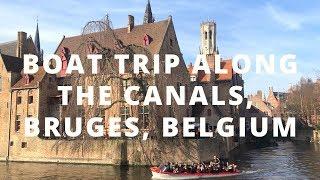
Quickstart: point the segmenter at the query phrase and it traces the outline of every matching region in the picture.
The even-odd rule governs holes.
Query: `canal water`
[[[320,179],[320,145],[316,145],[307,143],[280,142],[278,146],[259,149],[243,149],[233,156],[237,164],[239,164],[242,174],[228,179]],[[91,165],[50,164],[34,163],[22,163],[12,162],[10,163],[0,162],[0,179],[40,179],[44,180],[59,179],[111,179],[127,179],[131,180],[150,179],[151,175],[147,167],[123,167],[113,166]]]

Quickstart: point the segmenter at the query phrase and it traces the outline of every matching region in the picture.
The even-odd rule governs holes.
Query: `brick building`
[[[0,155],[1,159],[7,157],[9,141],[10,131],[9,132],[11,121],[11,108],[13,103],[11,98],[12,96],[12,88],[19,80],[22,77],[21,72],[23,68],[23,54],[38,54],[34,43],[31,37],[27,37],[27,34],[24,32],[18,32],[17,36],[17,40],[12,41],[3,43],[0,43],[0,70],[1,68],[0,75],[0,99],[2,100],[0,104],[0,115],[1,119],[0,128],[1,135],[0,136],[0,144],[1,142]]]
[[[18,52],[15,57],[1,54],[0,65],[5,68],[0,75],[9,79],[9,83],[2,80],[1,86],[1,97],[5,97],[8,103],[1,103],[2,118],[0,140],[1,145],[0,157],[5,159],[23,161],[77,162],[88,163],[119,163],[125,160],[132,164],[136,163],[145,164],[154,164],[162,161],[192,160],[207,160],[210,155],[206,152],[221,154],[229,151],[235,147],[235,143],[220,141],[214,144],[211,140],[195,141],[179,141],[175,139],[166,141],[146,142],[144,146],[138,141],[115,143],[93,139],[89,140],[90,144],[90,150],[85,150],[83,141],[77,148],[69,146],[77,142],[76,140],[64,139],[65,137],[44,139],[40,133],[40,138],[26,138],[23,133],[24,129],[23,119],[30,116],[39,118],[41,132],[43,132],[44,117],[52,116],[61,120],[67,116],[79,116],[85,119],[99,116],[107,119],[112,116],[120,116],[123,120],[129,117],[139,117],[140,122],[139,127],[146,131],[157,130],[161,133],[162,125],[161,119],[168,116],[174,117],[180,121],[186,116],[205,117],[209,120],[208,127],[214,130],[219,118],[223,116],[230,116],[236,118],[240,115],[240,107],[227,106],[180,106],[174,103],[170,106],[165,105],[131,106],[123,102],[114,104],[111,108],[102,107],[92,111],[85,101],[83,106],[79,107],[74,104],[75,95],[73,91],[69,96],[71,100],[68,107],[61,105],[61,95],[56,90],[58,85],[73,85],[74,79],[80,79],[77,75],[66,75],[65,71],[71,54],[79,54],[82,60],[88,62],[84,55],[92,53],[99,53],[107,51],[114,52],[125,52],[127,47],[136,47],[134,53],[147,54],[160,54],[160,74],[154,74],[151,66],[147,64],[148,69],[151,73],[147,81],[148,85],[155,85],[163,102],[166,95],[165,86],[173,86],[177,88],[184,85],[187,89],[186,100],[190,99],[190,93],[194,86],[203,86],[209,100],[211,96],[211,86],[219,85],[219,99],[228,102],[230,96],[228,92],[230,87],[237,85],[243,86],[243,81],[240,75],[232,72],[232,59],[221,61],[221,67],[229,70],[229,74],[214,75],[214,55],[219,53],[216,43],[216,24],[211,22],[201,24],[201,53],[206,54],[209,66],[213,72],[211,76],[200,72],[196,74],[190,74],[193,65],[187,67],[183,59],[177,39],[171,15],[163,21],[155,21],[151,9],[150,2],[147,3],[143,24],[136,25],[133,16],[128,15],[128,25],[123,28],[115,29],[111,31],[104,31],[84,33],[78,36],[64,37],[58,46],[55,53],[62,58],[62,71],[56,75],[47,75],[42,68],[35,75],[27,75],[21,74],[22,68],[22,55],[29,53],[36,54],[41,58],[40,44],[38,26],[34,44],[30,38],[25,39],[26,33],[21,33],[18,39],[24,39],[29,45],[24,48],[24,43],[17,43],[16,50],[11,48],[15,46],[10,43],[11,49],[2,47],[4,52]],[[116,101],[123,96],[123,91],[131,82],[124,79],[131,74],[126,74],[117,79],[110,81],[112,88],[112,101]],[[180,64],[172,70],[171,74],[164,74],[164,54],[174,54],[180,57]],[[96,85],[95,82],[105,78],[104,74],[86,76],[81,82],[81,86]],[[62,135],[64,126],[62,122],[59,129]],[[110,85],[103,82],[99,85]],[[166,151],[158,149],[163,147]],[[115,62],[114,69],[118,66]]]
[[[265,97],[264,96],[262,91],[261,90],[257,91],[257,94],[248,96],[248,100],[252,101],[252,105],[262,112],[263,112],[270,117],[282,117],[283,115],[281,111],[281,104],[285,103],[286,98],[287,94],[282,92],[275,92],[271,86],[269,89],[267,98]]]

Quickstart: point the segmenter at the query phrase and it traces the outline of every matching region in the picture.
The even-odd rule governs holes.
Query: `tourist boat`
[[[155,179],[199,179],[210,178],[221,177],[225,177],[238,175],[241,173],[237,170],[234,172],[229,172],[211,173],[179,173],[165,172],[161,172],[159,167],[151,167],[150,169],[152,173],[152,178]]]

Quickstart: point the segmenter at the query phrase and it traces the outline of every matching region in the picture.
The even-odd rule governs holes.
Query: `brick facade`
[[[52,137],[48,138],[41,137],[29,138],[24,137],[24,118],[29,116],[39,118],[41,131],[43,134],[44,117],[52,116],[61,120],[67,116],[73,117],[78,116],[88,118],[97,116],[104,117],[107,124],[107,119],[112,116],[120,116],[127,106],[130,116],[139,117],[141,106],[128,106],[123,103],[117,103],[109,109],[105,109],[103,112],[91,111],[85,102],[82,108],[74,105],[75,95],[72,91],[70,95],[71,100],[69,106],[61,106],[61,95],[57,91],[57,85],[68,85],[76,77],[66,75],[62,72],[56,76],[46,74],[41,67],[37,74],[30,76],[20,75],[21,69],[14,74],[7,70],[1,72],[1,77],[10,81],[2,81],[3,90],[0,95],[10,104],[1,103],[1,109],[2,117],[0,141],[1,146],[0,153],[0,158],[18,161],[74,162],[89,163],[116,164],[126,163],[133,164],[155,164],[164,160],[185,161],[199,161],[211,159],[208,153],[225,154],[237,145],[231,138],[224,139],[220,137],[213,140],[188,140],[177,138],[169,140],[157,140],[152,139],[142,143],[138,140],[105,140],[101,138],[97,140],[91,139],[86,141]],[[215,85],[219,86],[219,99],[227,102],[231,98],[228,92],[230,87],[236,85],[244,86],[241,76],[232,72],[231,67],[231,60],[224,60],[221,65],[230,71],[228,75],[214,76],[206,79],[197,74],[197,80],[191,82],[190,75],[182,56],[171,16],[166,20],[134,26],[133,17],[129,16],[129,27],[114,30],[115,35],[121,40],[120,44],[115,45],[110,34],[106,36],[99,32],[77,36],[64,38],[59,45],[56,52],[63,60],[67,60],[66,52],[78,53],[82,56],[91,51],[97,53],[104,48],[113,50],[122,46],[136,45],[144,47],[152,54],[160,54],[160,75],[151,75],[148,84],[157,86],[162,101],[165,102],[166,93],[165,86],[183,86],[187,87],[186,100],[190,99],[191,93],[195,85],[203,86],[207,97],[211,97],[212,92],[210,87]],[[240,113],[240,108],[228,106],[188,106],[188,100],[184,106],[180,106],[174,103],[170,106],[164,105],[157,106],[153,105],[148,105],[148,125],[143,125],[146,130],[156,130],[160,133],[162,129],[162,117],[174,117],[180,121],[186,116],[207,117],[210,126],[215,127],[219,118],[225,116],[238,117]],[[180,57],[180,63],[171,74],[164,74],[164,54],[174,54]],[[112,100],[118,100],[122,95],[123,88],[122,81],[115,79],[110,82],[112,89]],[[81,85],[85,86],[92,85],[97,81],[104,78],[102,74],[85,78]],[[79,44],[83,39],[87,40],[78,52]],[[63,133],[63,124],[58,129]],[[156,125],[151,129],[150,123]]]

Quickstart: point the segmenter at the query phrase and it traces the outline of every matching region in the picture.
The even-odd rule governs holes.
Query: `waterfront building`
[[[0,159],[5,159],[8,155],[9,142],[10,134],[11,114],[12,98],[11,100],[12,92],[12,88],[18,81],[22,77],[21,72],[23,68],[23,54],[37,54],[35,46],[33,41],[31,37],[27,37],[27,33],[21,31],[17,33],[17,40],[7,42],[3,43],[0,43],[0,97],[1,101],[0,106],[0,115],[1,119],[0,128],[1,135],[0,136],[0,141],[1,145],[0,152]]]
[[[75,93],[70,93],[70,102],[68,106],[61,106],[61,95],[56,90],[58,85],[84,85],[83,91],[87,91],[86,86],[111,85],[112,91],[111,99],[116,102],[123,97],[123,92],[132,82],[130,78],[146,79],[147,86],[154,85],[158,88],[160,97],[166,97],[165,86],[175,86],[178,90],[181,85],[186,87],[186,99],[190,99],[190,93],[194,86],[203,86],[209,103],[212,95],[211,86],[219,86],[219,99],[227,102],[231,98],[228,92],[229,88],[236,85],[243,86],[242,77],[232,71],[232,59],[222,60],[221,67],[229,70],[229,74],[213,75],[207,75],[202,72],[191,74],[192,66],[187,67],[183,59],[175,32],[173,20],[171,16],[164,20],[155,21],[152,12],[150,2],[148,1],[144,18],[143,24],[139,25],[135,24],[134,16],[128,15],[128,25],[122,28],[112,29],[108,21],[93,21],[85,27],[81,35],[69,37],[63,37],[55,52],[62,59],[62,70],[56,75],[49,75],[44,72],[42,67],[35,75],[22,75],[22,55],[30,53],[38,55],[41,60],[42,52],[40,46],[39,31],[37,25],[35,43],[31,42],[33,49],[19,47],[20,51],[14,59],[1,75],[5,77],[11,72],[15,73],[10,83],[5,85],[9,88],[0,93],[8,99],[9,104],[1,104],[6,109],[3,114],[7,115],[1,126],[1,158],[17,161],[68,162],[114,164],[154,164],[166,161],[200,161],[210,159],[212,153],[225,155],[231,150],[237,146],[237,138],[225,138],[219,137],[215,139],[193,139],[187,140],[179,138],[167,139],[160,138],[162,127],[162,117],[174,117],[180,121],[185,117],[191,116],[208,118],[208,128],[215,132],[217,120],[224,116],[230,116],[237,120],[241,112],[241,108],[228,105],[222,106],[181,106],[174,103],[169,106],[164,105],[132,106],[120,101],[112,106],[92,107],[85,100],[83,106],[76,106]],[[101,117],[105,119],[103,123],[106,127],[105,132],[108,133],[108,118],[118,116],[123,120],[129,117],[139,117],[139,127],[145,132],[150,132],[150,138],[146,141],[121,139],[117,140],[106,138],[87,138],[84,133],[82,138],[74,139],[66,138],[64,134],[64,125],[62,121],[59,127],[61,138],[53,135],[48,138],[43,138],[44,117],[57,117],[60,121],[66,117],[73,118],[79,116],[86,121],[92,117]],[[100,53],[104,55],[112,55],[118,53],[138,53],[147,55],[160,54],[160,74],[154,74],[151,66],[147,65],[150,75],[141,74],[136,77],[129,73],[120,76],[116,70],[118,65],[115,61],[110,64],[101,61],[101,71],[108,70],[118,77],[107,82],[108,76],[104,73],[80,76],[75,73],[67,76],[66,68],[71,54],[79,54],[85,65],[89,62],[84,56],[87,54]],[[215,54],[220,54],[216,44],[216,24],[211,22],[201,24],[201,53],[206,55],[210,69],[214,70]],[[24,138],[24,117],[34,117],[40,119],[40,136],[35,138]],[[163,60],[165,54],[176,54],[180,59],[180,64],[169,74],[164,74],[164,64]],[[3,63],[10,62],[5,60],[12,56],[2,55]],[[10,70],[13,62],[15,68]],[[121,130],[126,131],[125,127]]]
[[[269,87],[268,95],[267,98],[264,96],[262,91],[260,90],[257,91],[257,94],[248,96],[248,100],[252,101],[252,105],[262,112],[264,112],[267,116],[272,117],[284,117],[283,110],[280,109],[285,106],[286,96],[287,98],[287,93],[281,92],[275,92],[272,87]]]

